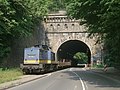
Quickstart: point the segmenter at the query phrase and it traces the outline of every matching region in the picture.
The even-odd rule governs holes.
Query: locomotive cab
[[[39,64],[39,48],[31,47],[33,48],[25,48],[24,51],[24,64]]]
[[[37,46],[35,45],[34,47],[26,48],[24,50],[24,59],[23,64],[20,64],[20,67],[24,73],[28,73],[39,72],[45,71],[43,72],[48,71],[58,68],[57,67],[58,63],[56,62],[55,61],[55,54],[50,50],[52,49],[50,49],[46,46],[41,46],[37,45]]]

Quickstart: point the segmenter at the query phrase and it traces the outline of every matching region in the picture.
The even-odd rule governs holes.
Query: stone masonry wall
[[[101,52],[101,48],[102,48],[100,44],[95,44],[97,40],[96,37],[94,37],[88,38],[88,34],[90,33],[87,32],[87,28],[83,25],[81,25],[81,21],[80,20],[76,20],[66,16],[65,13],[60,13],[56,14],[51,14],[47,16],[44,17],[44,23],[47,39],[48,37],[47,42],[49,43],[47,43],[52,49],[56,54],[58,49],[64,42],[71,40],[79,40],[85,43],[89,48],[91,52],[91,60],[93,60],[95,56],[96,57],[98,58],[96,59],[101,59],[101,55],[100,57]]]

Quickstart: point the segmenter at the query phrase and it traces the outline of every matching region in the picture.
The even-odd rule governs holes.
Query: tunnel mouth
[[[84,53],[88,56],[88,59],[86,64],[90,64],[91,62],[91,52],[88,46],[88,45],[81,41],[77,40],[70,40],[68,41],[67,41],[62,44],[61,45],[58,49],[57,52],[57,60],[60,61],[66,60],[64,61],[68,62],[66,61],[71,61],[72,66],[73,65],[77,65],[78,61],[77,63],[73,57],[75,54],[79,52]]]

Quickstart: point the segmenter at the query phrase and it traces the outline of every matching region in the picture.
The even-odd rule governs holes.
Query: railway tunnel
[[[91,62],[91,53],[89,48],[84,42],[77,40],[70,40],[65,42],[58,48],[57,55],[58,62],[60,60],[66,59],[64,60],[71,61],[71,64],[75,66],[76,64],[77,66],[77,63],[73,57],[77,52],[81,52],[86,53],[86,54],[88,57],[87,63],[90,64]]]

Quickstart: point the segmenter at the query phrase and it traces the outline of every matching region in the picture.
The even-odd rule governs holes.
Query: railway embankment
[[[26,75],[18,76],[17,80],[10,81],[6,82],[0,84],[0,90],[3,90],[16,86],[29,82],[35,80],[39,78],[45,77],[46,76],[50,74],[44,74],[42,75]]]
[[[0,84],[5,82],[12,81],[20,78],[18,77],[21,76],[23,75],[21,70],[18,68],[8,68],[10,69],[6,68],[0,68]]]

